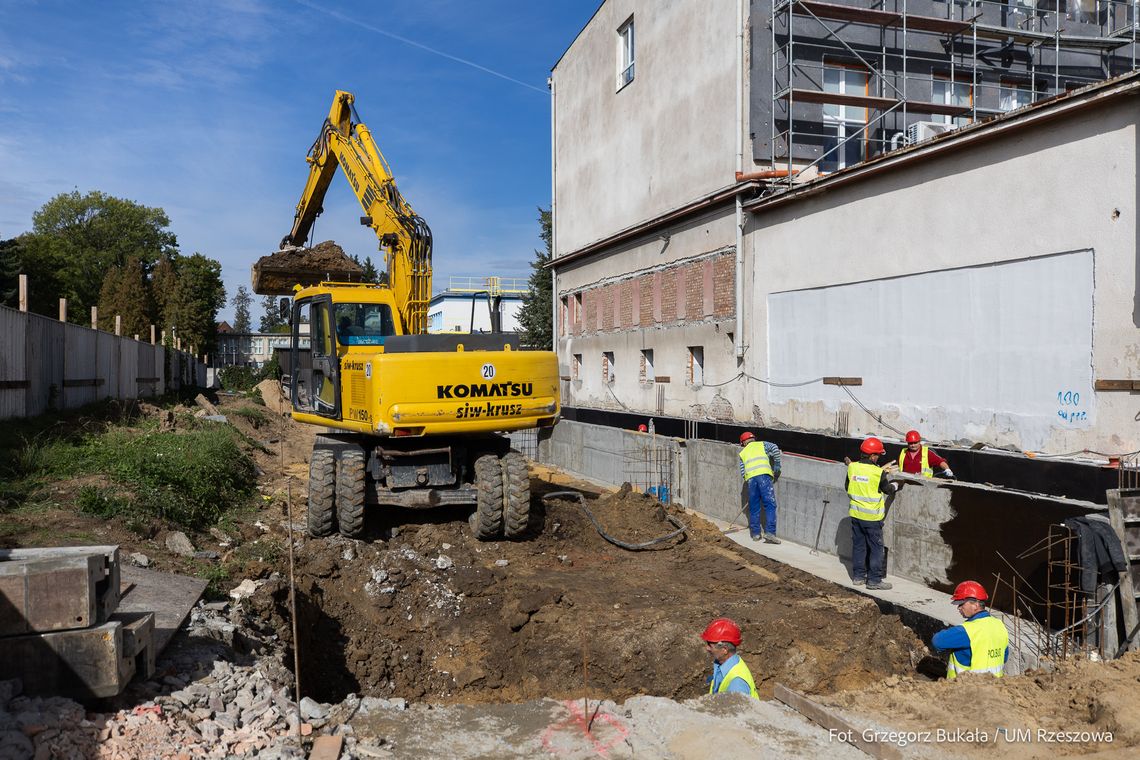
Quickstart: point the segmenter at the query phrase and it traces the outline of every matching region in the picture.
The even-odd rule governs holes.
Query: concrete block
[[[153,673],[153,641],[149,638],[153,628],[153,616],[112,621],[87,629],[7,637],[0,648],[0,679],[19,678],[23,682],[25,694],[32,696],[66,696],[81,700],[118,695],[136,674],[140,662]]]
[[[118,546],[89,546],[4,550],[0,553],[0,636],[83,628],[106,622],[119,604],[120,584]]]

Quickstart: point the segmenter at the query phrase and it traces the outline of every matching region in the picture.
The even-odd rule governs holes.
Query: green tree
[[[175,335],[182,340],[183,348],[195,347],[199,353],[211,353],[216,343],[216,324],[217,312],[227,304],[220,263],[199,253],[188,256],[179,256],[172,261],[176,284],[172,293],[168,290],[164,294],[165,302],[164,327],[173,328]]]
[[[363,270],[361,278],[362,282],[366,283],[381,284],[386,280],[382,276],[373,263],[370,256],[366,257],[363,261],[356,255],[351,255],[350,258]]]
[[[237,290],[231,301],[231,305],[235,307],[234,330],[238,333],[247,333],[251,332],[251,321],[250,306],[253,299],[249,292],[244,285],[240,285]]]
[[[58,291],[47,298],[53,306],[58,297],[68,297],[71,321],[84,322],[89,307],[98,303],[104,278],[112,269],[124,267],[131,258],[138,259],[146,277],[160,257],[177,254],[177,238],[169,229],[170,220],[161,208],[154,208],[94,191],[84,194],[74,191],[58,195],[46,203],[33,216],[33,230],[25,248],[25,266],[30,269],[56,272],[58,279]]]
[[[54,317],[58,312],[58,298],[67,294],[60,276],[59,266],[47,252],[44,242],[29,232],[16,238],[0,241],[0,301],[13,308],[18,307],[18,274],[28,275],[28,289],[29,311]],[[73,321],[86,322],[84,313],[81,319],[77,318]],[[69,314],[77,313],[72,305]]]
[[[519,321],[522,328],[522,344],[531,349],[550,350],[553,344],[552,305],[552,274],[547,266],[552,256],[552,219],[550,210],[538,207],[541,235],[546,251],[535,250],[535,259],[531,262],[532,271],[528,283],[528,292],[523,298],[523,303],[519,313]]]
[[[113,333],[116,314],[121,317],[122,334],[126,336],[137,335],[149,337],[149,325],[154,324],[153,320],[155,312],[148,283],[142,262],[137,257],[131,257],[123,266],[112,268],[104,277],[98,303],[99,311],[98,328]]]
[[[279,332],[281,327],[287,326],[286,321],[281,318],[278,297],[273,295],[265,295],[262,301],[262,307],[263,313],[259,325],[259,332]]]

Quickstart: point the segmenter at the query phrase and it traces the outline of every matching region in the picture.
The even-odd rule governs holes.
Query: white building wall
[[[896,428],[919,427],[933,440],[966,440],[1030,450],[1123,452],[1140,448],[1136,419],[1140,404],[1130,393],[1092,391],[1094,379],[1140,378],[1136,349],[1140,334],[1133,316],[1137,284],[1137,122],[1135,98],[1124,98],[1043,125],[956,150],[821,195],[756,212],[749,227],[745,318],[748,374],[783,382],[805,381],[821,374],[862,376],[863,386],[851,389],[860,400]],[[807,429],[834,430],[838,410],[850,410],[851,433],[893,434],[855,406],[841,389],[817,384],[791,389],[748,383],[726,392],[743,420],[754,406],[769,420]]]
[[[474,308],[474,323],[472,328],[472,305],[470,296],[436,298],[429,306],[428,331],[433,333],[444,332],[489,332],[491,328],[489,311],[486,296],[476,296]],[[506,332],[515,332],[521,329],[518,317],[523,304],[521,299],[504,297],[500,303],[501,329]]]
[[[736,0],[606,0],[553,69],[555,138],[555,256],[561,256],[637,223],[655,217],[733,183],[736,157]],[[632,15],[635,29],[635,78],[619,91],[617,87],[617,31]]]

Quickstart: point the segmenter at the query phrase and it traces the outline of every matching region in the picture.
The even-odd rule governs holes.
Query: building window
[[[567,320],[568,300],[565,296],[561,300],[561,306],[559,323],[560,335],[566,335]]]
[[[942,77],[935,76],[932,83],[932,101],[936,103],[971,108],[973,101],[972,87],[969,83],[961,82]],[[952,117],[947,115],[936,114],[931,117],[934,121],[959,127],[967,125],[970,120],[965,116]]]
[[[571,322],[573,332],[579,332],[584,330],[582,301],[583,297],[581,292],[573,295]]]
[[[618,66],[617,89],[620,90],[633,81],[635,65],[635,44],[634,21],[631,16],[617,31],[617,43],[618,51],[617,56]]]
[[[602,359],[602,374],[603,382],[607,384],[611,384],[615,381],[614,364],[614,352],[603,352]]]
[[[703,367],[704,359],[702,346],[690,346],[688,349],[688,384],[692,386],[699,386],[703,385]]]
[[[639,381],[643,383],[653,383],[655,380],[655,375],[653,361],[653,349],[646,349],[641,351],[639,375]]]
[[[867,108],[849,105],[824,104],[823,109],[824,142],[825,154],[820,163],[821,171],[835,171],[858,163],[866,159],[866,128],[868,117]],[[869,73],[864,69],[830,65],[824,67],[824,92],[867,97],[869,89]]]
[[[572,379],[576,380],[581,378],[582,370],[582,354],[573,354],[572,371]]]
[[[1032,90],[1028,84],[1016,82],[1002,81],[1000,85],[999,94],[999,107],[1001,111],[1006,112],[1030,105],[1033,101]]]

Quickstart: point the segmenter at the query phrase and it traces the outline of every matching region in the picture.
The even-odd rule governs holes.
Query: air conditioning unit
[[[906,136],[906,141],[908,145],[912,145],[927,140],[955,129],[955,125],[945,123],[929,121],[920,121],[911,124],[907,127]]]

